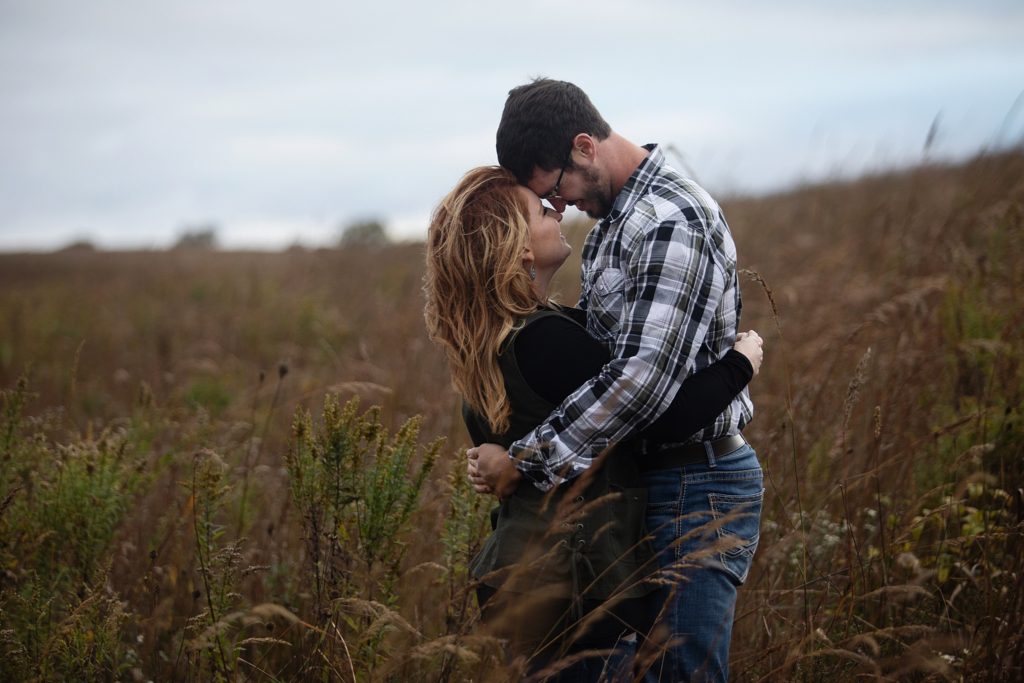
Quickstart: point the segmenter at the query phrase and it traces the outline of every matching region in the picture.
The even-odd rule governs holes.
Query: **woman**
[[[464,417],[474,444],[489,442],[507,446],[539,423],[570,393],[596,374],[609,359],[607,350],[586,334],[582,312],[556,306],[547,298],[551,279],[572,251],[560,230],[561,216],[499,166],[472,169],[434,211],[428,235],[425,316],[431,338],[446,351],[454,385],[464,400]],[[642,580],[652,563],[642,530],[646,491],[638,486],[638,443],[621,444],[586,474],[544,496],[528,483],[521,483],[505,497],[492,521],[494,532],[473,564],[484,623],[495,633],[510,639],[517,653],[528,656],[530,669],[539,676],[559,658],[580,661],[560,674],[560,680],[595,680],[606,662],[601,656],[586,657],[579,652],[614,649],[627,632],[644,630],[638,599],[655,588]],[[666,442],[681,441],[712,420],[751,379],[761,364],[760,338],[753,332],[740,336],[735,349],[713,365],[686,379],[668,411],[641,436]]]

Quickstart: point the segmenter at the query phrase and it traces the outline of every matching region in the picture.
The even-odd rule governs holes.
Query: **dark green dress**
[[[686,377],[669,407],[634,441],[619,444],[579,477],[543,494],[526,479],[492,514],[493,532],[471,565],[487,631],[510,641],[516,651],[529,654],[536,670],[568,653],[617,648],[627,632],[647,633],[654,613],[645,597],[655,592],[647,577],[655,568],[644,528],[646,489],[640,487],[637,464],[643,461],[641,438],[647,438],[646,451],[655,453],[661,444],[683,441],[720,413],[752,377],[752,367],[743,355],[733,350],[711,365]],[[497,443],[506,447],[545,421],[560,401],[598,372],[609,359],[608,350],[586,333],[581,311],[541,309],[527,317],[505,340],[498,359],[511,407],[510,427],[499,435],[490,430],[485,419],[464,407],[464,418],[474,443]]]

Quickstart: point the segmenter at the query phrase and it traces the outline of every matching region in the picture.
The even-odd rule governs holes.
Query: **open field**
[[[269,254],[194,252],[0,254],[0,653],[1,680],[217,680],[502,681],[509,677],[494,643],[475,636],[465,564],[483,534],[487,503],[464,489],[460,450],[468,443],[441,354],[426,339],[422,321],[422,244]],[[1009,154],[724,204],[746,272],[742,328],[757,328],[766,340],[765,367],[750,389],[758,411],[747,432],[765,467],[767,492],[760,548],[737,611],[731,672],[740,681],[897,680],[1017,681],[1024,678],[1024,345],[1024,155]],[[575,301],[577,262],[560,272],[561,301]],[[568,236],[578,248],[587,226],[577,225]],[[360,409],[338,407],[357,396]]]

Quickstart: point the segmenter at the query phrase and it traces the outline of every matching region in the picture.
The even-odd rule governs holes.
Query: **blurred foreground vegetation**
[[[188,251],[113,254],[76,250],[47,255],[0,255],[0,680],[217,680],[502,681],[515,675],[501,659],[500,644],[477,634],[466,565],[484,533],[488,502],[465,489],[461,451],[467,442],[441,355],[424,338],[421,293],[422,246],[349,244],[345,249],[261,254]],[[884,679],[1014,681],[1024,678],[1024,425],[1022,421],[1024,310],[1024,156],[1011,154],[724,204],[745,267],[743,329],[754,327],[766,338],[766,364],[751,390],[758,413],[746,432],[765,465],[768,488],[760,548],[737,612],[732,668],[736,681]],[[559,274],[563,301],[575,301],[577,260]],[[578,248],[587,226],[566,228]]]

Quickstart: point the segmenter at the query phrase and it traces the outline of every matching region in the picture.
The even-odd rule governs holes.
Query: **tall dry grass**
[[[401,246],[274,254],[170,253],[0,255],[0,386],[5,387],[0,435],[0,678],[15,680],[503,680],[510,677],[499,644],[473,629],[477,614],[465,568],[485,528],[487,503],[464,485],[459,450],[467,442],[441,355],[426,341],[422,323],[422,246]],[[1009,154],[724,204],[745,267],[743,323],[766,337],[766,364],[751,389],[758,413],[746,432],[764,464],[768,490],[759,552],[738,608],[731,665],[735,680],[1020,680],[1022,673],[1024,450],[1021,420],[1024,257],[1024,156]],[[579,287],[573,263],[559,275],[563,300],[572,302]],[[570,231],[577,246],[587,226]]]

